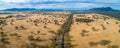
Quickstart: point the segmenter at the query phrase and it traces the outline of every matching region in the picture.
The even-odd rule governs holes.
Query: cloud
[[[93,0],[95,1],[87,0],[0,0],[0,5],[1,5],[0,9],[13,8],[48,8],[63,9],[63,8],[66,9],[64,8],[69,9],[67,8],[71,9],[69,8],[73,9],[74,7],[74,9],[76,8],[85,9],[83,8],[89,9],[87,8],[101,7],[111,7],[117,9],[119,9],[120,7],[119,8],[120,2],[119,4],[120,0]]]
[[[0,0],[3,2],[17,2],[15,3],[25,2],[27,0],[18,0],[20,1],[16,0]]]

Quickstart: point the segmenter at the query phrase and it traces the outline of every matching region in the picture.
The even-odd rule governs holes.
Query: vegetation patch
[[[110,43],[112,42],[108,40],[101,40],[100,42],[99,40],[99,45],[103,45],[104,46],[109,44]]]
[[[82,30],[80,34],[82,37],[86,36],[90,35],[85,33],[87,33],[90,32],[86,30]]]
[[[88,23],[94,21],[93,19],[81,18],[77,18],[76,21],[79,22]]]
[[[92,48],[92,46],[97,46],[98,44],[98,42],[89,42],[89,44]]]
[[[88,42],[88,43],[91,47],[94,46],[100,45],[104,46],[110,44],[112,42],[108,40],[102,40],[98,42]]]
[[[109,45],[108,48],[118,48],[118,45]]]

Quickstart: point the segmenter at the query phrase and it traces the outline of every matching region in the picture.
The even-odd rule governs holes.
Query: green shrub
[[[4,32],[0,32],[0,34],[4,34]]]
[[[80,31],[86,33],[90,31],[84,30]]]
[[[3,32],[0,32],[0,36],[2,37],[6,37],[8,35]]]
[[[120,29],[118,31],[120,34]]]
[[[29,37],[28,35],[28,40],[33,41],[34,39],[34,38],[31,34]]]
[[[27,29],[23,26],[18,26],[20,27],[16,26],[15,29],[20,30],[25,29],[23,30]]]
[[[23,26],[20,26],[21,29],[27,29]]]
[[[15,28],[16,29],[18,29],[17,25]]]
[[[36,48],[37,46],[37,44],[35,43],[30,43],[31,46]]]
[[[94,31],[98,31],[99,29],[94,28],[96,27],[92,27],[90,28]]]
[[[77,18],[76,20],[77,22],[81,22],[88,23],[93,21],[95,20],[83,18]]]
[[[37,31],[38,35],[40,32],[41,31]]]
[[[44,28],[47,28],[45,25]]]
[[[12,33],[14,34],[10,34],[10,36],[17,36],[17,33]]]
[[[36,26],[38,26],[38,24],[33,24]]]
[[[92,46],[97,46],[98,44],[98,42],[89,42],[89,44],[92,48]]]
[[[4,44],[9,44],[8,38],[2,37],[0,41]]]
[[[55,31],[48,31],[52,34],[55,34]]]
[[[118,45],[109,45],[108,48],[118,48]]]
[[[4,20],[0,20],[0,25],[7,25],[6,21]]]
[[[89,32],[90,31],[82,30],[80,34],[81,34],[82,37],[87,36],[90,34],[85,34]]]
[[[104,46],[109,44],[110,43],[112,42],[108,40],[101,40],[100,42],[99,40],[99,45],[103,45]]]
[[[38,42],[43,41],[45,40],[43,39],[42,39],[39,37],[38,36],[35,40],[36,41],[40,41]]]
[[[118,24],[118,22],[115,23]]]

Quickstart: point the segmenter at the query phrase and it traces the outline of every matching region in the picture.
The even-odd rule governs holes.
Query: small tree
[[[28,35],[28,40],[33,41],[34,39],[34,38],[31,34],[29,37]]]
[[[106,24],[109,24],[109,22],[106,22]]]
[[[92,46],[97,46],[98,44],[98,42],[89,42],[89,44],[92,48]]]
[[[18,29],[17,25],[15,28],[16,29]]]
[[[33,25],[37,26],[39,25],[35,24]]]
[[[21,29],[27,29],[23,26],[20,26]]]
[[[45,25],[44,28],[47,28]]]
[[[12,21],[10,24],[13,25]]]
[[[99,44],[104,46],[112,42],[108,40],[102,40],[98,42],[100,43]]]
[[[90,28],[94,31],[98,31],[99,30],[94,27],[92,27]]]
[[[85,34],[89,32],[90,31],[82,30],[80,34],[81,34],[82,38],[84,36],[88,36],[90,34]]]
[[[40,32],[41,31],[37,31],[38,35]]]
[[[82,30],[81,32],[82,32],[86,33],[90,31]]]
[[[8,35],[3,32],[0,32],[0,36],[2,37],[6,37]]]
[[[120,34],[120,29],[118,31]]]
[[[118,24],[118,22],[115,23]]]

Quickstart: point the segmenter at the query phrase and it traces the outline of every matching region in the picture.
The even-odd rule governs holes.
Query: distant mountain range
[[[46,12],[59,11],[71,11],[72,12],[77,11],[81,11],[83,10],[78,10],[77,8],[77,10],[65,9],[42,9],[30,8],[9,8],[11,9],[6,9],[1,11],[37,11]]]
[[[100,7],[98,8],[94,8],[87,10],[75,9],[77,10],[67,9],[43,9],[29,8],[13,8],[2,10],[1,9],[0,13],[4,14],[2,13],[15,13],[23,11],[32,11],[35,12],[33,11],[37,12],[35,11],[39,12],[37,11],[44,12],[52,12],[57,11],[55,12],[62,11],[69,11],[73,13],[95,13],[107,15],[113,17],[114,17],[120,20],[120,10],[116,10],[111,8],[112,7]]]
[[[109,7],[102,7],[98,8],[93,8],[89,10],[84,11],[83,13],[94,13],[106,15],[112,17],[116,18],[116,19],[120,20],[120,10],[116,10]]]
[[[42,9],[30,8],[12,8],[3,10],[1,11],[64,11],[61,9]]]
[[[36,10],[38,9],[32,8],[9,8],[11,9],[6,9],[3,11],[31,11]]]
[[[110,7],[102,7],[98,8],[93,8],[88,11],[118,11],[120,10],[115,10]]]
[[[68,9],[70,10],[62,9],[42,9],[30,8],[9,8],[11,9],[6,9],[1,11],[51,11],[49,12],[54,11],[69,11],[73,12],[86,11],[84,10],[77,9],[77,10]],[[89,10],[85,10],[88,11],[118,11],[120,10],[115,10],[110,7],[101,7],[99,8],[93,8]]]

